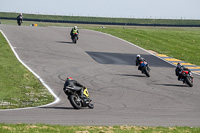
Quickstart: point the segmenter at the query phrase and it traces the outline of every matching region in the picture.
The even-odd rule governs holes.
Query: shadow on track
[[[50,109],[63,109],[72,110],[70,109],[76,110],[72,107],[41,107],[39,108]]]
[[[60,41],[56,41],[56,42],[61,43],[74,44],[73,42]]]
[[[101,52],[87,51],[86,52],[87,54],[94,59],[97,63],[103,64],[107,64],[124,65],[131,65],[135,66],[135,62],[136,56],[137,54],[118,53]],[[152,55],[150,55],[142,54],[141,56],[145,58],[148,63],[148,65],[149,63],[151,68],[151,66],[158,67],[174,67],[174,66],[156,57]]]
[[[168,86],[181,87],[189,87],[187,85],[183,85],[173,84],[156,84],[159,85]]]
[[[144,75],[139,75],[127,74],[117,74],[115,75],[125,76],[138,77],[147,77]]]

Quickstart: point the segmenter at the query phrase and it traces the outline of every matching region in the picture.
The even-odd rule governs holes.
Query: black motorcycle
[[[73,43],[76,44],[77,42],[78,37],[78,33],[73,33],[72,38]]]
[[[64,90],[65,94],[67,95],[70,102],[72,106],[76,109],[81,109],[83,107],[90,107],[88,108],[92,109],[94,108],[94,104],[93,104],[91,99],[89,97],[89,93],[86,87],[83,92],[83,94],[85,96],[81,97],[80,96],[80,89],[76,89],[75,87],[66,87]]]
[[[145,61],[141,61],[140,64],[141,69],[142,73],[143,73],[148,77],[150,77],[150,68],[147,62]]]
[[[21,26],[22,21],[21,20],[17,20],[18,26]]]

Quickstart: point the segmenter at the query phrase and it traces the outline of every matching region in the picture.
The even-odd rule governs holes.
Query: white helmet
[[[74,29],[77,29],[77,26],[74,26]]]
[[[141,57],[138,53],[137,58]]]

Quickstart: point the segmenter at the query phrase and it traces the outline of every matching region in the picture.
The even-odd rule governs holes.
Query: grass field
[[[200,128],[182,127],[148,127],[128,126],[70,126],[52,125],[38,124],[34,125],[24,124],[15,124],[17,125],[9,124],[0,124],[0,132],[3,133],[12,133],[12,132],[16,133],[20,133],[24,132],[33,133],[39,132],[40,133],[81,133],[198,133],[200,132]]]
[[[54,99],[53,97],[44,86],[40,83],[38,79],[20,63],[16,58],[7,42],[4,38],[2,34],[0,32],[0,109],[10,109],[14,108],[31,107],[47,104],[55,100]]]

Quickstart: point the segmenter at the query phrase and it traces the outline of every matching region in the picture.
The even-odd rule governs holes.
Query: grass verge
[[[44,105],[54,101],[53,97],[44,86],[40,83],[38,79],[20,63],[16,58],[9,45],[1,33],[0,34],[0,109],[10,109],[17,108],[30,107]]]
[[[198,133],[200,132],[200,128],[198,127],[190,128],[192,127],[148,127],[128,126],[68,126],[54,125],[38,124],[34,125],[26,124],[0,124],[0,132],[7,133],[15,132],[16,133],[26,132],[33,133],[37,132],[42,133],[47,133],[45,132],[52,133],[56,133],[54,132],[61,133]]]

